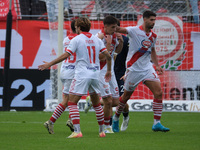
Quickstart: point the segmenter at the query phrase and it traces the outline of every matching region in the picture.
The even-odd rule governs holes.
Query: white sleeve
[[[78,39],[76,37],[72,39],[69,44],[66,51],[67,52],[71,55],[77,50],[78,44]]]
[[[128,31],[128,36],[131,37],[133,36],[133,28],[135,27],[133,27],[129,26],[131,27],[126,27],[127,33]]]
[[[101,53],[105,51],[106,50],[107,50],[102,40],[99,39],[100,52]]]
[[[156,42],[157,38],[155,38],[153,43],[152,47],[155,47]]]

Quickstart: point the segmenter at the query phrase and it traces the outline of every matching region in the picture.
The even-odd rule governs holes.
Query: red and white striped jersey
[[[72,53],[74,54],[72,55],[68,58],[62,62],[60,73],[60,77],[63,79],[73,79],[75,71],[76,55],[76,53]],[[78,35],[74,33],[72,33],[68,35],[63,41],[63,49],[64,53],[66,51],[69,44],[72,39],[76,36]]]
[[[152,31],[148,34],[144,31],[142,26],[138,26],[134,27],[128,27],[126,28],[128,33],[129,39],[129,49],[126,61],[126,68],[127,66],[128,70],[135,71],[143,71],[148,70],[151,66],[152,68],[152,63],[150,62],[151,58],[151,51],[152,47],[155,47],[155,44],[157,35],[153,32]]]
[[[74,52],[76,52],[76,57],[77,63],[76,61],[75,78],[78,79],[87,78],[98,79],[99,77],[100,67],[99,58],[99,54],[102,52],[106,51],[106,49],[103,42],[97,37],[88,32],[81,32],[81,34],[80,34],[71,40],[66,52],[67,52],[72,55],[73,55]]]

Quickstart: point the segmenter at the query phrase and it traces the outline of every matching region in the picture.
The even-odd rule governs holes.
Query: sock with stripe
[[[119,104],[116,108],[116,110],[115,114],[113,118],[115,121],[119,119],[120,115],[123,111],[126,103],[123,101],[122,100],[121,96],[119,99]]]
[[[71,119],[74,126],[74,132],[80,132],[81,131],[80,128],[80,116],[79,111],[77,105],[77,103],[69,102],[68,101],[69,114]]]
[[[54,123],[55,123],[55,122],[61,115],[64,111],[65,109],[65,107],[60,103],[56,108],[50,119],[51,122]]]
[[[104,118],[104,114],[103,109],[100,103],[99,104],[95,106],[94,104],[93,107],[95,111],[97,120],[97,121],[99,125],[99,132],[100,134],[103,130]]]
[[[156,123],[160,122],[161,117],[162,113],[163,103],[162,105],[162,100],[156,99],[154,98],[153,102],[153,106],[154,118],[154,124],[158,124]]]

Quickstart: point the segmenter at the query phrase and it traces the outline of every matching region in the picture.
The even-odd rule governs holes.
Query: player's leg
[[[45,128],[47,128],[47,129],[50,134],[54,134],[54,124],[59,117],[60,119],[60,117],[64,111],[65,109],[68,105],[67,105],[69,97],[68,92],[69,94],[69,87],[71,83],[71,79],[69,80],[63,79],[62,82],[64,87],[63,90],[63,101],[59,104],[58,105],[54,111],[52,115],[49,120],[44,123]]]
[[[87,95],[88,89],[90,84],[90,80],[92,79],[86,79],[74,78],[70,86],[69,95],[69,100],[68,104],[69,112],[70,117],[74,126],[74,132],[67,138],[77,138],[82,137],[82,135],[80,127],[80,116],[77,104],[80,99],[83,95]]]
[[[64,111],[67,106],[67,101],[66,99],[62,99],[64,100],[57,106],[49,120],[44,123],[44,127],[48,130],[49,134],[54,134],[54,124],[56,121],[61,115]]]
[[[161,131],[166,132],[170,130],[170,129],[163,126],[160,122],[161,117],[162,113],[162,106],[163,108],[162,99],[162,91],[161,87],[160,82],[154,81],[146,81],[144,82],[146,86],[150,89],[154,96],[153,103],[154,120],[154,124],[152,128],[153,131]]]
[[[102,107],[100,103],[99,95],[100,93],[100,89],[99,80],[96,79],[92,79],[91,86],[90,84],[89,90],[88,88],[91,98],[91,99],[93,106],[94,109],[96,114],[97,121],[99,125],[99,135],[100,137],[104,137],[107,135],[105,135],[103,126],[104,124],[104,112]]]
[[[129,118],[129,106],[126,102],[126,104],[123,111],[123,122],[122,122],[120,130],[123,131],[124,131],[128,128]],[[118,79],[117,82],[119,89],[119,95],[121,96],[124,92],[124,83],[123,79]]]
[[[119,103],[117,107],[116,106],[116,111],[113,117],[113,121],[112,128],[114,132],[119,132],[119,119],[120,115],[123,111],[127,102],[131,96],[133,92],[134,91],[130,91],[124,90],[124,92],[120,98],[119,99]]]
[[[104,108],[103,106],[104,116],[104,127],[105,125],[104,129],[105,127],[105,132],[108,133],[113,133],[110,126],[110,119],[111,115],[110,112],[111,114],[112,104],[112,97],[110,96],[106,96],[108,97],[102,97],[103,104]]]
[[[90,94],[91,99],[94,110],[95,110],[97,121],[99,125],[99,136],[101,137],[105,137],[104,128],[103,129],[104,121],[104,114],[103,109],[100,103],[98,94],[94,93],[96,94]]]
[[[69,118],[66,123],[66,127],[67,125],[71,131],[74,132],[74,127],[72,121],[70,117],[70,116],[69,114]],[[68,103],[69,98],[69,94],[63,94],[63,100],[64,100]],[[67,107],[67,106],[66,105],[66,107]]]
[[[119,99],[119,104],[116,108],[116,111],[114,116],[113,117],[113,121],[112,128],[114,132],[119,132],[119,119],[120,115],[123,111],[125,107],[127,102],[130,98],[133,92],[139,83],[140,81],[141,83],[140,75],[135,73],[131,71],[128,71],[125,76],[126,79],[124,85],[124,93],[122,95]]]
[[[129,116],[129,106],[126,102],[126,104],[123,111],[123,121],[120,128],[121,131],[125,131],[128,127],[129,119],[130,119]]]
[[[74,132],[67,138],[77,138],[82,137],[82,135],[80,127],[80,116],[79,111],[77,105],[78,101],[80,100],[81,96],[75,95],[70,94],[69,96],[69,100],[68,104],[69,112],[70,117],[74,126]]]
[[[111,130],[110,123],[110,112],[112,108],[112,98],[110,88],[109,82],[105,82],[105,78],[104,80],[105,74],[101,74],[99,78],[99,83],[100,91],[102,99],[101,98],[101,103],[104,107],[103,108],[104,113],[104,117],[105,133],[106,131],[108,134],[109,130],[108,132],[106,130],[108,127],[108,129],[110,128]]]

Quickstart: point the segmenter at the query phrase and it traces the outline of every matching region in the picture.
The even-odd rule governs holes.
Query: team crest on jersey
[[[143,47],[148,48],[150,48],[152,46],[152,42],[148,40],[143,40],[141,43]]]
[[[109,94],[109,89],[106,89],[105,92],[107,94]]]

